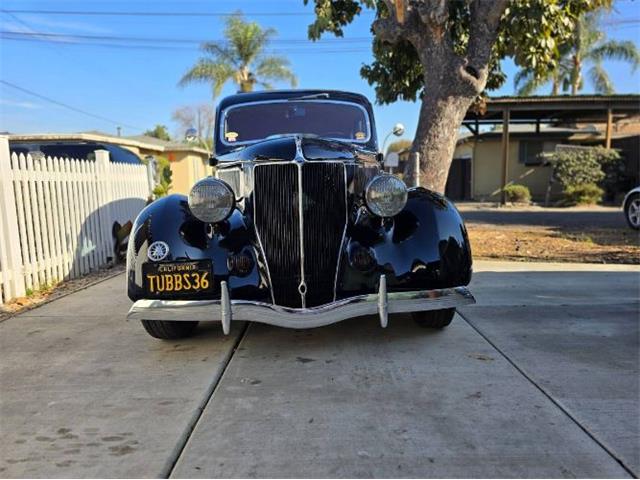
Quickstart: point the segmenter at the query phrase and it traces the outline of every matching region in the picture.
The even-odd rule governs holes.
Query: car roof
[[[370,149],[377,150],[377,140],[374,115],[372,106],[368,99],[363,95],[351,92],[335,90],[315,89],[290,89],[288,90],[274,90],[240,93],[223,98],[218,104],[216,114],[216,121],[214,137],[214,148],[216,155],[222,155],[237,147],[224,145],[221,140],[219,131],[221,114],[226,108],[236,105],[247,103],[276,100],[284,100],[297,97],[307,97],[315,95],[326,94],[326,98],[320,96],[317,101],[328,100],[343,101],[356,103],[362,107],[368,112],[371,128],[371,136],[366,146]],[[316,100],[311,97],[306,100]]]
[[[371,105],[368,99],[363,95],[351,92],[335,90],[313,89],[290,89],[288,90],[274,90],[240,93],[228,96],[221,100],[218,107],[220,109],[224,109],[232,105],[254,102],[284,99],[295,97],[311,96],[322,94],[326,94],[328,100],[338,100],[355,102],[363,106],[369,110],[371,109]]]

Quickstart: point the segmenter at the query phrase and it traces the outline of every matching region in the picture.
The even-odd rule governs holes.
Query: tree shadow
[[[72,264],[70,270],[62,279],[66,280],[83,275],[107,266],[119,263],[123,263],[126,259],[126,254],[129,237],[133,223],[140,212],[148,203],[145,199],[131,197],[117,200],[108,203],[91,212],[84,220],[79,230],[69,229],[65,232],[67,244],[71,241],[75,247],[72,256]]]

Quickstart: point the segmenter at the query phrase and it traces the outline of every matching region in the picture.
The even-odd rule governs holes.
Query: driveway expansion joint
[[[458,311],[456,313],[512,366],[517,371],[559,409],[581,430],[599,446],[630,475],[631,478],[638,478],[635,472],[608,446],[602,440],[598,439],[594,433],[580,422],[561,402],[557,400],[540,384],[501,349],[462,312]]]
[[[218,369],[198,406],[172,451],[170,456],[161,472],[158,476],[160,478],[170,478],[192,435],[205,410],[211,402],[217,388],[224,376],[230,363],[243,340],[246,336],[250,323],[246,321],[241,332],[237,337],[233,346],[223,360],[221,368]]]

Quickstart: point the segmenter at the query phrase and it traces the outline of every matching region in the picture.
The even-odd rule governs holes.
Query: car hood
[[[345,161],[354,160],[359,157],[358,153],[362,150],[359,146],[337,141],[299,135],[268,139],[258,142],[217,157],[220,162],[255,161],[265,160],[278,161],[292,161],[302,155],[305,160],[341,160]]]

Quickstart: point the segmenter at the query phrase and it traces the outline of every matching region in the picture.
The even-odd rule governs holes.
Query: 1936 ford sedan
[[[132,230],[127,257],[128,296],[134,301],[127,318],[139,320],[150,335],[169,340],[189,335],[200,321],[220,321],[226,335],[232,321],[253,321],[294,328],[316,327],[363,315],[377,315],[381,326],[386,327],[391,314],[407,312],[422,326],[441,328],[451,323],[456,307],[475,302],[467,287],[472,274],[472,259],[466,230],[458,211],[446,198],[423,188],[408,188],[398,177],[382,172],[372,109],[365,96],[345,92],[304,90],[243,93],[222,99],[216,112],[215,155],[216,176],[199,180],[187,196],[174,194],[152,202],[139,215]]]

